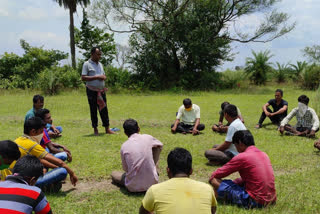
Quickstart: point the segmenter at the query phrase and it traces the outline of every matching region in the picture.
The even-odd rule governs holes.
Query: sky
[[[20,46],[19,39],[24,39],[33,46],[42,46],[47,49],[57,49],[70,53],[69,42],[69,15],[68,10],[60,7],[54,0],[0,0],[0,56],[6,52],[12,52],[21,55],[23,51]],[[233,69],[237,66],[244,66],[246,58],[252,56],[251,51],[262,51],[269,50],[273,55],[271,62],[278,62],[282,64],[291,63],[296,64],[296,62],[306,60],[301,51],[304,47],[319,44],[320,32],[320,0],[282,0],[277,6],[278,10],[289,14],[291,22],[297,22],[296,29],[282,37],[267,43],[251,43],[245,44],[232,42],[232,51],[236,54],[233,62],[226,62],[221,66],[220,70]],[[253,14],[240,20],[238,25],[243,30],[249,30],[258,24],[259,14]],[[126,46],[128,35],[124,34],[115,34],[115,42]],[[80,27],[82,18],[81,8],[79,6],[78,13],[74,14],[75,26]],[[71,63],[69,59],[67,63]],[[96,24],[91,21],[91,24]]]

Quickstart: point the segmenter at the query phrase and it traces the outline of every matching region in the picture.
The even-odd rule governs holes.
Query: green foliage
[[[221,78],[222,84],[222,88],[225,89],[237,88],[241,86],[240,85],[241,81],[245,80],[245,74],[243,70],[232,71],[232,70],[227,69],[226,71],[222,72],[222,76]]]
[[[292,69],[290,70],[291,72],[289,73],[289,77],[295,81],[301,81],[302,78],[301,75],[303,73],[304,69],[306,69],[308,65],[309,64],[305,61],[297,61],[297,65],[291,64],[290,65]]]
[[[249,78],[254,84],[259,85],[265,84],[267,80],[267,74],[273,70],[271,65],[273,64],[269,62],[269,61],[272,56],[269,50],[267,50],[263,52],[262,51],[257,53],[252,50],[253,58],[248,57],[247,59],[246,57],[246,64],[245,71]]]
[[[281,64],[278,62],[276,62],[277,67],[278,68],[273,70],[274,75],[278,83],[282,83],[285,82],[286,79],[289,73],[289,64]]]
[[[305,57],[307,57],[309,61],[310,62],[318,64],[320,63],[320,45],[314,45],[310,47],[306,46],[302,51]]]
[[[59,67],[57,66],[52,66],[51,68],[47,68],[39,74],[38,82],[38,86],[42,91],[43,93],[51,95],[56,94],[63,88],[78,88],[82,83],[81,79],[80,81],[80,76],[76,70],[74,70],[68,66]]]
[[[113,34],[110,34],[106,33],[101,29],[97,27],[90,25],[89,20],[88,20],[86,11],[83,8],[83,20],[81,23],[80,31],[79,29],[75,28],[75,42],[76,46],[82,50],[81,52],[85,59],[89,59],[91,55],[90,50],[91,52],[91,48],[95,46],[100,47],[102,52],[102,56],[100,61],[104,66],[111,64],[112,60],[114,59],[115,51],[115,43],[113,38]]]
[[[308,66],[303,70],[302,75],[302,87],[307,89],[314,90],[318,88],[319,87],[320,79],[320,66],[315,64]]]
[[[113,91],[114,92],[118,91],[121,88],[130,89],[134,89],[134,85],[132,83],[131,74],[127,71],[129,70],[114,67],[110,65],[105,68],[107,78],[106,81],[106,85],[107,87],[111,87]]]

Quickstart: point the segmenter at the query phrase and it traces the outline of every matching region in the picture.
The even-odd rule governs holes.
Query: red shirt
[[[266,205],[276,201],[276,193],[274,180],[274,174],[270,160],[266,153],[263,152],[254,146],[249,146],[245,151],[232,158],[229,162],[222,167],[213,172],[211,178],[216,178],[220,179],[225,177],[233,173],[238,171],[241,177],[234,180],[235,183],[242,186],[244,185],[246,190],[251,197],[261,205]]]

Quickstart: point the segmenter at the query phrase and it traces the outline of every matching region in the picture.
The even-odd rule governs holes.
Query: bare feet
[[[258,129],[260,129],[262,126],[260,124],[256,124],[255,128]]]
[[[314,143],[314,147],[320,150],[320,140],[319,140]]]
[[[105,128],[106,134],[115,134],[115,132],[109,129],[111,128],[107,127]]]
[[[97,136],[99,135],[98,129],[96,128],[94,128],[94,135]]]

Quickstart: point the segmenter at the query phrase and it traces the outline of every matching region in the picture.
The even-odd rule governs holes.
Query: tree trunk
[[[70,22],[70,26],[69,30],[70,32],[70,42],[71,54],[72,66],[75,70],[76,68],[75,51],[75,47],[74,30],[74,24],[73,13],[71,9],[69,9]]]

